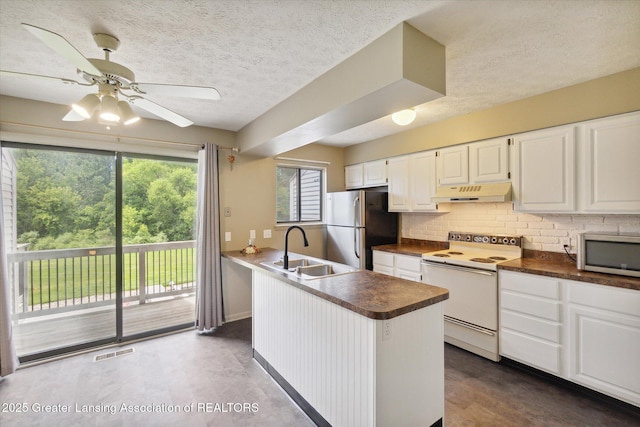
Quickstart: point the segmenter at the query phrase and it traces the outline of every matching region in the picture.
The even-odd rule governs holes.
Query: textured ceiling
[[[404,20],[447,47],[447,96],[417,108],[418,116],[412,127],[475,111],[640,66],[640,0],[554,0],[446,1],[362,0],[191,0],[0,0],[0,69],[74,79],[76,75],[73,67],[20,26],[21,21],[60,33],[87,57],[103,57],[90,35],[99,31],[117,36],[122,44],[110,59],[131,68],[140,82],[214,86],[223,96],[219,101],[149,98],[193,120],[196,125],[236,131]],[[89,92],[86,88],[5,78],[0,83],[0,94],[68,105]],[[387,117],[321,141],[325,143],[349,145],[408,129],[392,125]]]

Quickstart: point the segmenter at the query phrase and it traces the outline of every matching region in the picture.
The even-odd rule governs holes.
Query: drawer
[[[394,254],[388,252],[376,251],[374,249],[373,254],[373,264],[383,265],[389,267],[394,267]]]
[[[537,296],[553,299],[560,299],[560,281],[557,279],[527,274],[504,271],[499,271],[499,281],[500,289],[510,290]]]
[[[640,291],[636,290],[612,287],[611,286],[601,285],[571,281],[567,281],[567,302],[594,307],[600,309],[635,316],[640,318]]]
[[[509,311],[502,310],[500,314],[500,327],[519,332],[559,344],[561,339],[561,323],[539,319]]]
[[[554,374],[561,375],[561,346],[557,344],[547,342],[525,335],[509,331],[501,331],[500,336],[500,353],[501,355]]]
[[[559,322],[561,319],[561,310],[562,304],[558,301],[550,300],[507,291],[500,291],[500,310],[506,309],[548,320]]]
[[[395,267],[399,269],[420,273],[421,269],[421,257],[416,257],[405,255],[395,255]]]

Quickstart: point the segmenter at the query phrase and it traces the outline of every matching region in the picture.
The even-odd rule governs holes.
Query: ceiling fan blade
[[[84,121],[85,119],[73,109],[71,109],[63,118],[62,120],[65,121],[75,122],[78,121]]]
[[[74,65],[79,70],[95,76],[102,76],[102,72],[98,69],[73,46],[63,37],[55,33],[23,22],[21,25],[47,45]]]
[[[56,77],[33,74],[15,72],[0,70],[0,77],[11,77],[27,79],[46,81],[52,82],[53,81],[60,82],[64,84],[73,85],[79,85],[80,83],[74,80]]]
[[[144,98],[138,97],[129,97],[129,102],[147,111],[172,123],[180,127],[186,127],[192,125],[192,121],[170,110]]]
[[[215,88],[209,87],[178,85],[159,84],[151,83],[131,83],[130,88],[138,93],[152,95],[162,96],[181,97],[201,99],[218,100],[221,98],[220,93]]]

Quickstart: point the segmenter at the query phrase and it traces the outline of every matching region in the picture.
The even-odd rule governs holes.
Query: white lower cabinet
[[[540,276],[526,275],[502,270],[499,274],[500,294],[500,354],[507,357],[556,375],[562,375],[561,339],[562,333],[561,318],[562,310],[562,303],[560,299],[560,281]]]
[[[421,281],[421,258],[414,256],[395,254],[388,252],[373,250],[373,271],[408,280]]]
[[[609,287],[579,282],[567,282],[567,299],[568,349],[569,367],[568,376],[570,380],[640,407],[640,291]]]
[[[500,351],[501,355],[590,388],[640,407],[640,311],[640,291],[508,271],[499,271],[500,297]]]

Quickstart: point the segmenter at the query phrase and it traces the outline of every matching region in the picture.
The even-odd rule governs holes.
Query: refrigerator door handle
[[[359,232],[357,221],[358,216],[359,218],[360,212],[359,205],[360,201],[360,197],[358,195],[354,200],[353,206],[354,210],[354,221],[353,225],[354,239],[354,253],[357,258],[360,259],[360,256],[358,252],[357,236],[358,230]]]

